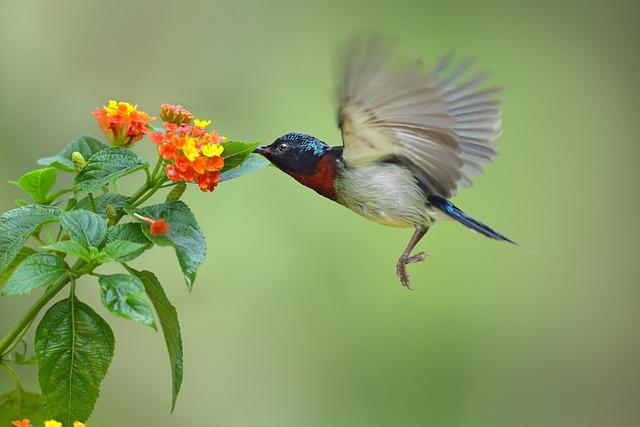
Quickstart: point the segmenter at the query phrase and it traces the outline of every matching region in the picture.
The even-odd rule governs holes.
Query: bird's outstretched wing
[[[468,79],[462,78],[470,64],[469,60],[452,65],[451,54],[443,57],[427,74],[419,62],[397,67],[388,45],[379,39],[353,40],[345,56],[343,80],[338,92],[340,103],[338,117],[344,144],[343,158],[348,165],[356,166],[389,158],[393,158],[407,165],[430,192],[447,198],[455,194],[459,186],[470,186],[472,177],[482,173],[484,165],[490,162],[496,153],[493,141],[500,135],[500,116],[499,101],[494,97],[500,88],[494,87],[482,89],[485,74],[478,74]]]

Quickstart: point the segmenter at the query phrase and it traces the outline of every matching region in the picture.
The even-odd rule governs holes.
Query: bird
[[[337,87],[337,120],[342,136],[342,146],[332,146],[313,136],[298,132],[287,133],[269,144],[257,147],[254,152],[263,156],[275,166],[306,187],[370,220],[384,225],[414,230],[412,237],[396,263],[396,273],[404,287],[412,289],[407,265],[425,260],[431,254],[424,252],[413,253],[416,246],[438,220],[453,220],[489,238],[514,244],[513,240],[465,213],[450,201],[460,188],[471,186],[473,178],[481,174],[496,155],[495,141],[501,133],[500,86],[485,87],[487,73],[473,73],[468,77],[471,60],[454,61],[452,53],[444,55],[431,67],[425,67],[421,61],[402,61],[388,42],[378,37],[354,38],[345,50],[340,81]]]

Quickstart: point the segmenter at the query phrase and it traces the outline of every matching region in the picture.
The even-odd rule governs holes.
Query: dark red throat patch
[[[336,195],[334,186],[334,182],[336,177],[336,157],[330,154],[325,154],[316,165],[316,169],[310,174],[306,174],[294,172],[290,173],[292,177],[302,184],[312,189],[318,193],[332,200],[336,201]]]

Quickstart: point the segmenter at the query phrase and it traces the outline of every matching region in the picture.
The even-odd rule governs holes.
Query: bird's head
[[[258,147],[255,151],[265,157],[278,168],[306,186],[327,197],[334,199],[333,182],[336,176],[336,160],[341,154],[341,147],[332,147],[320,140],[312,136],[294,132],[276,139],[272,144]]]
[[[294,132],[285,135],[275,140],[272,144],[259,147],[254,151],[264,156],[277,167],[287,173],[313,173],[321,159],[333,148],[322,141],[312,136]]]

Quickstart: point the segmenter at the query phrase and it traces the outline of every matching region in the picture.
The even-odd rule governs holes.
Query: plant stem
[[[62,195],[72,192],[74,190],[71,188],[67,188],[58,191],[49,196],[46,201],[46,204],[50,204]]]
[[[55,284],[48,288],[32,307],[28,310],[14,327],[4,336],[0,342],[0,358],[6,355],[8,349],[13,349],[12,345],[21,334],[24,335],[24,331],[37,315],[42,308],[59,292],[64,288],[71,278],[69,274],[64,274]],[[74,266],[75,269],[85,264],[85,261],[79,260]]]
[[[156,177],[163,163],[163,161],[162,157],[158,157],[158,159],[155,165],[152,174],[151,172],[151,177],[150,181],[153,182],[153,181]]]
[[[163,178],[157,182],[155,184],[150,190],[149,192],[134,203],[133,206],[136,207],[140,205],[146,201],[156,193],[161,187],[164,182]]]
[[[33,322],[33,318],[16,337],[13,341],[13,343],[5,352],[5,354],[9,354],[18,346],[29,329]]]
[[[4,362],[0,362],[0,366],[1,364],[7,371],[11,377],[15,384],[17,390],[21,390],[22,389],[20,380],[18,375],[13,368],[11,368],[8,364]]]
[[[88,195],[89,200],[91,204],[92,209],[94,213],[97,213],[97,208],[95,200],[92,192],[89,192]]]

